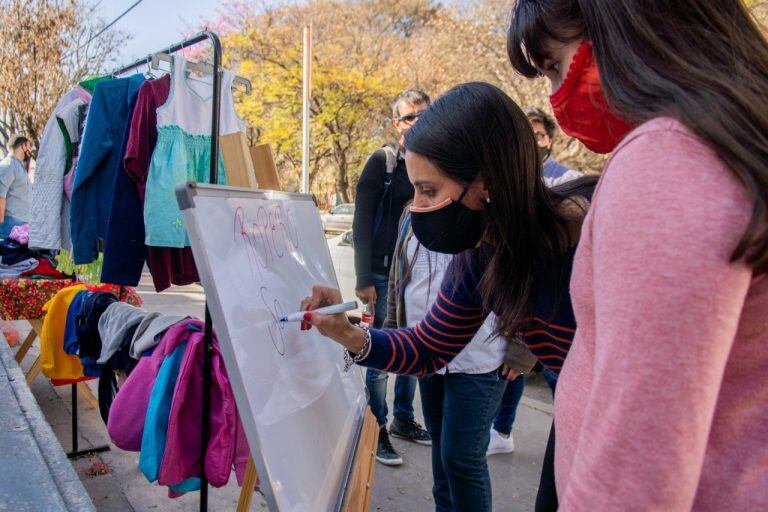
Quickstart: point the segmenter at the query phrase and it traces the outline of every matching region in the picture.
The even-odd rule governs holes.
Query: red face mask
[[[610,153],[633,127],[628,123],[614,114],[610,109],[600,86],[598,69],[593,57],[591,42],[585,41],[580,46],[575,54],[565,79],[558,89],[550,97],[550,102],[557,121],[565,133],[580,140],[587,148],[597,153]]]

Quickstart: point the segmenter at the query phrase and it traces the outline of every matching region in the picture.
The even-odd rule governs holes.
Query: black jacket
[[[355,254],[356,286],[359,289],[373,284],[372,274],[388,276],[395,247],[399,220],[405,206],[414,197],[414,190],[409,180],[404,159],[399,156],[387,195],[384,199],[383,217],[378,230],[374,233],[374,223],[376,212],[384,191],[384,183],[386,175],[386,153],[381,149],[371,155],[362,172],[356,189],[355,210],[353,225],[353,237]]]

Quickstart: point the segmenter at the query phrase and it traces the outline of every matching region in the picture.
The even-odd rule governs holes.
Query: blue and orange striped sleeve
[[[477,290],[479,279],[473,266],[465,270],[457,283],[453,276],[455,261],[450,265],[435,301],[423,320],[416,327],[397,329],[371,329],[372,346],[369,356],[359,364],[394,373],[422,376],[434,373],[449,363],[473,338],[489,313],[483,309],[481,298]]]

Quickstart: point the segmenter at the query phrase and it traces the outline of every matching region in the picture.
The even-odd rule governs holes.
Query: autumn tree
[[[301,110],[302,26],[312,20],[314,30],[313,83],[311,114],[310,184],[315,193],[329,185],[348,201],[366,157],[378,146],[394,136],[389,127],[389,102],[396,93],[408,86],[421,87],[435,98],[457,84],[479,80],[498,85],[522,107],[536,106],[550,112],[548,80],[530,80],[516,74],[509,63],[506,50],[506,35],[512,3],[508,0],[468,0],[461,2],[441,2],[426,0],[323,0],[275,5],[266,1],[231,0],[224,5],[221,17],[210,24],[223,35],[226,64],[253,81],[254,94],[238,97],[238,110],[249,124],[253,142],[269,142],[275,147],[278,164],[288,187],[298,188],[301,160]],[[607,157],[590,152],[579,141],[559,132],[553,153],[567,166],[587,172],[600,172]],[[758,21],[766,22],[766,0],[748,1]]]
[[[0,110],[0,145],[4,150],[11,134],[24,132],[33,142],[35,149],[45,123],[60,97],[86,76],[101,71],[110,54],[124,39],[123,35],[110,29],[96,39],[90,39],[106,25],[97,13],[95,4],[85,0],[3,0],[0,4]]]
[[[301,133],[302,27],[311,20],[314,34],[311,127],[310,183],[315,187],[320,177],[331,177],[335,189],[344,201],[350,201],[356,178],[370,152],[394,136],[388,131],[391,114],[389,105],[393,97],[411,82],[388,66],[393,52],[400,48],[399,42],[412,36],[435,11],[430,0],[371,0],[355,2],[336,0],[319,0],[300,6],[274,7],[237,3],[237,9],[228,9],[219,24],[229,33],[223,39],[226,63],[251,80],[254,86],[253,95],[238,97],[238,110],[252,128],[254,141],[272,143],[286,183],[296,186],[301,163]]]

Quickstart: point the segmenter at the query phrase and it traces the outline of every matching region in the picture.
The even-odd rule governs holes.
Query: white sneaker
[[[493,428],[491,428],[490,436],[490,440],[487,452],[487,456],[498,454],[512,453],[514,450],[514,442],[512,434],[505,438]]]

